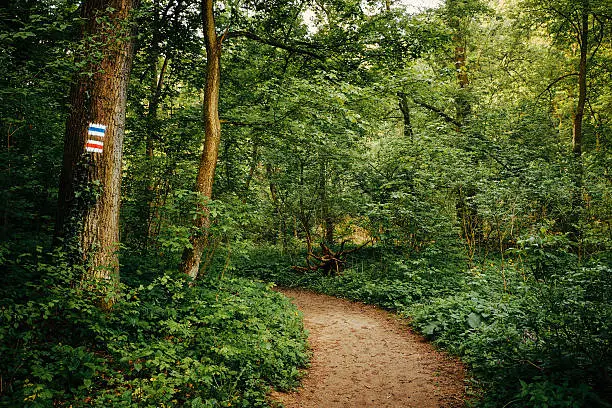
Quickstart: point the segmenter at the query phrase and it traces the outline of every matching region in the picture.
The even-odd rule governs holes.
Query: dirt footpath
[[[309,341],[313,355],[311,367],[302,381],[302,387],[291,393],[273,393],[272,398],[283,403],[287,408],[380,407],[412,407],[416,408],[441,407],[462,407],[464,399],[464,372],[460,363],[438,352],[420,336],[411,332],[407,325],[394,315],[374,307],[301,290],[279,289],[304,313],[304,324],[309,333]]]

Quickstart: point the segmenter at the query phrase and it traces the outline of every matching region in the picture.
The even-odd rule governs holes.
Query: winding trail
[[[298,390],[290,393],[273,392],[271,396],[274,400],[281,402],[288,408],[412,407],[417,408],[462,407],[465,401],[463,368],[459,362],[437,351],[421,337],[411,332],[407,325],[394,315],[372,306],[352,302],[303,290],[278,289],[291,299],[304,315],[304,324],[309,333],[309,343],[313,354],[311,365]]]

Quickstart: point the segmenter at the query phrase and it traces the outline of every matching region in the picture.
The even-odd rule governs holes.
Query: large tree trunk
[[[201,6],[207,58],[206,70],[207,74],[204,95],[203,117],[205,130],[205,140],[197,177],[195,191],[206,199],[211,199],[212,191],[221,133],[218,110],[220,81],[220,62],[222,38],[218,38],[216,34],[213,5],[214,0],[202,0]],[[196,230],[190,238],[191,247],[184,250],[180,270],[195,279],[198,275],[202,253],[207,243],[210,220],[205,201],[200,206],[194,225]]]
[[[66,126],[63,165],[60,179],[58,213],[56,227],[56,242],[62,241],[64,247],[72,257],[74,262],[87,264],[90,276],[84,277],[84,282],[94,279],[117,281],[119,268],[118,258],[121,167],[127,93],[133,53],[133,36],[126,21],[137,0],[86,0],[82,5],[82,16],[85,21],[83,36],[94,40],[87,44],[89,53],[84,58],[95,58],[96,52],[103,55],[101,61],[91,62],[83,73],[79,74],[71,90],[70,97],[71,107]],[[91,123],[107,126],[103,137],[89,134],[88,128]],[[102,151],[88,149],[91,140],[103,143]],[[85,72],[94,72],[91,76]]]

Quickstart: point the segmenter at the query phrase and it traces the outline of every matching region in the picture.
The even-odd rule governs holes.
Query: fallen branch
[[[338,275],[343,270],[346,263],[346,256],[363,248],[374,241],[370,240],[358,247],[348,250],[344,250],[344,247],[347,241],[342,242],[339,251],[335,252],[328,247],[325,243],[320,242],[321,254],[317,255],[312,252],[309,252],[306,257],[306,262],[307,266],[292,266],[292,269],[301,272],[313,272],[318,270],[322,270],[329,275]],[[311,262],[314,258],[318,263]]]

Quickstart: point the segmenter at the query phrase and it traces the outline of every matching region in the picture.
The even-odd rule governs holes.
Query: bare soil
[[[313,354],[310,366],[298,390],[287,393],[272,392],[271,398],[288,408],[379,407],[412,407],[416,408],[443,407],[463,407],[465,399],[464,369],[460,362],[438,351],[422,337],[412,332],[405,321],[395,315],[375,307],[302,290],[280,289],[303,312],[305,328],[309,331],[309,344]]]

